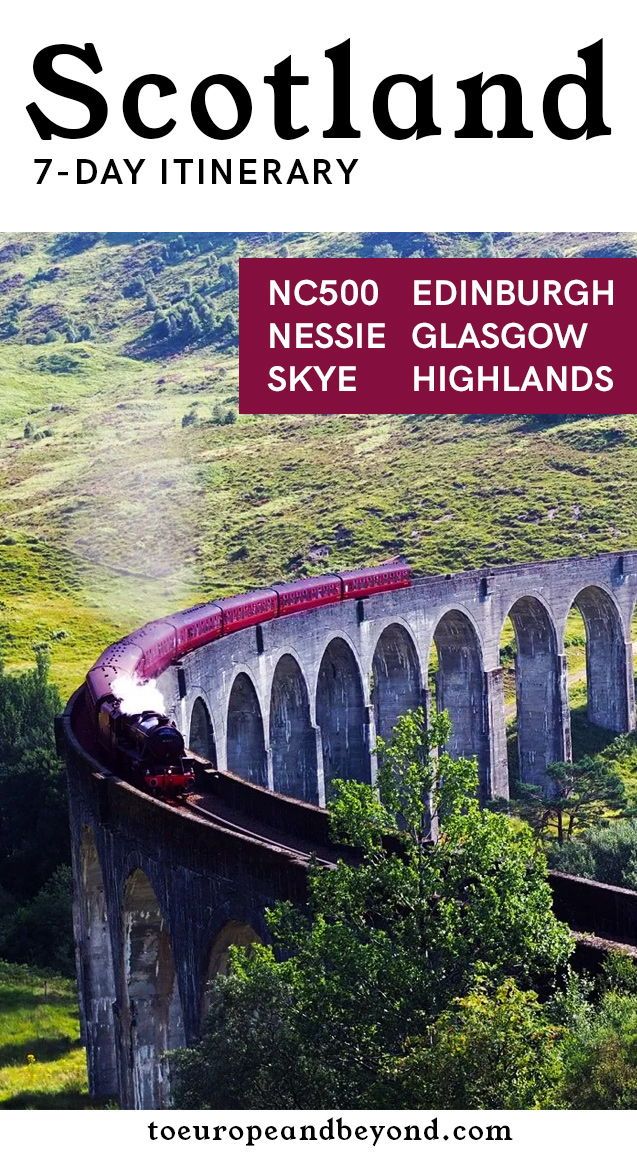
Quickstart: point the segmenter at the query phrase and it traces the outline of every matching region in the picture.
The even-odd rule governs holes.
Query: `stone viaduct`
[[[435,698],[452,719],[451,751],[478,757],[482,797],[508,796],[504,684],[500,655],[503,626],[510,618],[516,638],[515,670],[520,774],[525,781],[541,785],[548,762],[571,758],[565,629],[569,610],[577,605],[585,623],[589,720],[616,733],[636,727],[631,625],[637,599],[637,551],[420,579],[409,588],[274,619],[213,642],[169,667],[158,679],[168,707],[193,751],[228,775],[210,773],[210,798],[204,794],[200,807],[174,807],[155,800],[110,774],[83,729],[81,695],[72,698],[58,729],[69,772],[81,1010],[88,1051],[91,1090],[96,1096],[117,1096],[125,1107],[163,1107],[169,1104],[168,1068],[162,1053],[198,1037],[209,977],[225,966],[228,944],[265,937],[264,909],[281,897],[303,902],[310,854],[332,860],[323,808],[332,778],[351,777],[373,782],[375,737],[388,735],[399,714],[416,705],[430,706],[427,671],[436,656]],[[558,910],[572,926],[637,944],[637,895],[582,882],[556,880]]]

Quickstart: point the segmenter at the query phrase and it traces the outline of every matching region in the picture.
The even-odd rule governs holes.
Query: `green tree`
[[[435,1022],[426,1039],[410,1042],[405,1055],[397,1060],[385,1079],[383,1088],[387,1109],[399,1102],[413,1109],[425,1109],[434,1104],[445,1109],[527,1109],[559,1107],[563,1065],[559,1047],[561,1030],[550,1022],[535,992],[520,990],[512,979],[504,981],[491,995],[483,982],[465,996],[455,998]]]
[[[273,945],[233,951],[231,974],[213,984],[210,1018],[200,1046],[177,1054],[177,1103],[182,1107],[305,1108],[384,1106],[384,1081],[412,1038],[423,1039],[453,999],[473,991],[477,977],[494,986],[513,978],[525,988],[535,981],[550,984],[571,953],[569,931],[553,917],[544,860],[527,825],[478,807],[476,761],[452,758],[443,751],[449,737],[449,721],[440,715],[427,733],[421,709],[399,719],[390,742],[378,741],[379,789],[353,781],[337,783],[329,807],[334,840],[351,848],[331,871],[317,868],[310,873],[307,911],[280,903],[267,916]],[[429,830],[436,825],[439,837],[432,843]]]
[[[374,246],[372,250],[371,256],[375,258],[394,258],[400,256],[397,250],[390,242],[384,242]]]
[[[491,258],[499,256],[495,245],[494,238],[492,233],[485,233],[481,235],[478,244],[478,256]]]
[[[539,835],[550,834],[554,829],[559,845],[563,844],[599,822],[610,809],[616,811],[620,810],[626,802],[625,788],[621,776],[615,766],[599,756],[586,756],[576,763],[558,762],[550,765],[546,771],[547,783],[545,788],[525,787],[521,795],[521,812]]]
[[[49,658],[45,649],[36,650],[36,664],[34,668],[18,675],[5,674],[0,661],[0,885],[21,901],[31,899],[50,877],[58,865],[69,861],[68,817],[65,780],[62,765],[55,752],[53,740],[53,721],[62,704],[57,691],[49,681]]]
[[[0,925],[0,957],[56,969],[71,974],[73,961],[70,874],[68,866],[70,858],[66,785],[63,767],[54,750],[53,721],[62,706],[57,690],[50,684],[48,651],[41,647],[36,650],[35,668],[16,675],[6,674],[0,661],[0,894],[4,897]]]
[[[220,276],[223,282],[225,288],[235,288],[238,284],[238,272],[236,266],[231,262],[225,261],[219,263],[218,270]]]
[[[63,864],[57,868],[35,897],[24,904],[17,907],[0,921],[0,957],[11,962],[21,962],[35,966],[52,968],[66,975],[74,974],[74,957],[72,931],[71,888],[71,869]]]

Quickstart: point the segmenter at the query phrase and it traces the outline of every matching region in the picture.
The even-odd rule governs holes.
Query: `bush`
[[[594,879],[603,883],[630,888],[637,890],[637,819],[618,819],[603,827],[594,827],[584,832],[581,837],[563,845],[552,847],[550,854],[550,865],[557,870]]]
[[[146,286],[142,276],[137,276],[125,285],[122,291],[122,295],[126,298],[134,298],[144,296],[146,293]]]
[[[557,1042],[561,1033],[549,1020],[535,993],[521,991],[512,980],[507,980],[491,995],[482,983],[468,995],[455,999],[433,1026],[428,1038],[412,1042],[404,1058],[399,1059],[384,1086],[388,1109],[399,1103],[416,1110],[428,1108],[433,1104],[442,1109],[500,1110],[550,1108],[559,1105],[559,1088],[562,1076],[562,1062]]]
[[[218,267],[219,274],[226,288],[236,288],[238,284],[238,273],[235,265],[230,262],[221,262]]]
[[[72,975],[74,971],[74,957],[72,919],[72,884],[71,871],[68,866],[60,866],[36,896],[29,902],[16,908],[9,916],[4,918],[0,930],[0,955],[10,962],[26,963],[32,966],[51,968],[65,975]]]
[[[56,237],[52,250],[57,256],[68,256],[80,253],[92,247],[100,241],[105,235],[104,233],[94,232],[82,232],[78,233],[64,233]]]
[[[39,356],[36,360],[36,366],[39,371],[54,374],[71,374],[79,371],[80,365],[77,354],[67,353],[52,354]]]
[[[224,409],[222,405],[216,403],[213,408],[210,423],[214,425],[231,425],[235,423],[237,419],[237,411],[233,408]]]
[[[637,1109],[637,996],[612,989],[604,993],[598,1006],[594,1009],[583,1000],[574,1006],[568,1031],[564,1038],[563,1051],[565,1068],[564,1099],[569,1108],[595,1110]]]

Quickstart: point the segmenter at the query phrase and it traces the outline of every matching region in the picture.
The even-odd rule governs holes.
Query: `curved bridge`
[[[342,775],[368,780],[373,777],[375,735],[387,736],[401,712],[428,701],[427,669],[434,652],[438,652],[437,705],[451,714],[453,753],[478,755],[484,796],[508,795],[504,696],[500,652],[502,629],[508,616],[513,622],[517,643],[516,671],[520,767],[523,780],[541,784],[548,763],[571,757],[564,632],[569,611],[576,604],[586,624],[589,719],[615,733],[632,730],[636,721],[630,622],[637,597],[637,552],[419,579],[409,588],[266,622],[192,652],[158,679],[168,706],[195,751],[263,786],[322,805],[331,779]]]
[[[353,777],[373,782],[375,736],[388,735],[398,715],[415,705],[429,706],[427,667],[437,653],[436,698],[453,720],[452,751],[478,756],[483,797],[508,795],[503,673],[499,659],[502,629],[508,616],[515,628],[518,732],[521,777],[541,784],[547,764],[571,755],[564,634],[568,612],[576,604],[586,625],[588,705],[590,721],[619,733],[635,728],[635,707],[631,623],[637,599],[637,551],[420,579],[410,587],[266,621],[221,638],[188,654],[157,677],[168,708],[193,750],[217,770],[202,770],[203,789],[178,806],[156,801],[110,773],[93,735],[81,693],[72,699],[58,729],[69,772],[80,995],[92,1093],[118,1097],[124,1107],[165,1107],[169,1102],[168,1068],[162,1053],[198,1036],[208,977],[225,966],[228,944],[265,936],[263,909],[280,898],[303,902],[310,855],[330,864],[339,851],[329,844],[323,803],[333,777]],[[626,943],[637,943],[637,894],[554,876],[557,910],[576,929]]]

